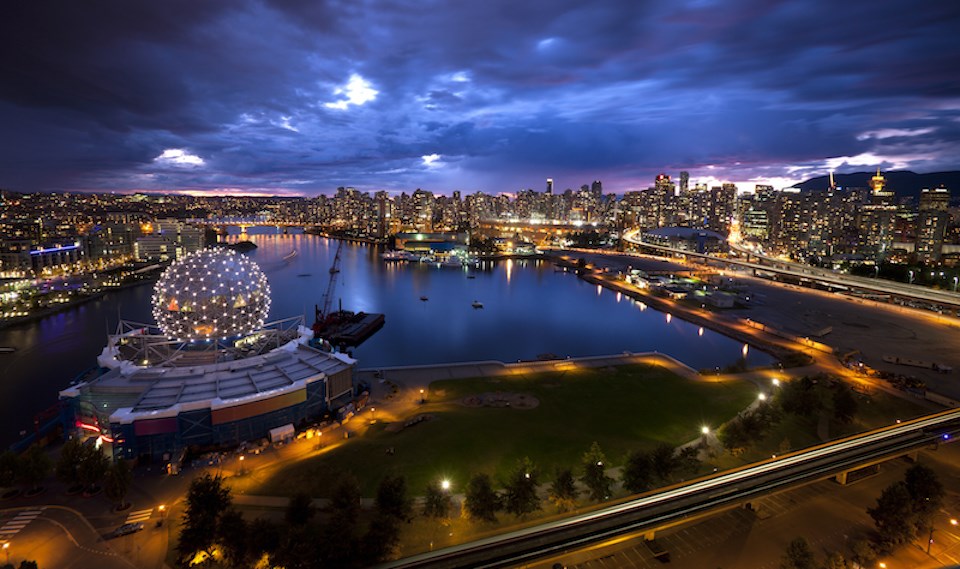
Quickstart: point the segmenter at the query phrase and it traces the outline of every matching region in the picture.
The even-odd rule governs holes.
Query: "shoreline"
[[[30,324],[43,319],[71,309],[89,302],[103,297],[112,292],[149,284],[154,283],[159,279],[159,274],[157,276],[136,281],[96,292],[80,298],[73,299],[58,306],[54,307],[48,307],[38,312],[6,321],[0,321],[0,330],[4,330],[10,328],[14,328],[21,325]]]

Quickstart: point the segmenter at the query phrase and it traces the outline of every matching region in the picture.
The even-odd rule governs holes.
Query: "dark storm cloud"
[[[960,85],[954,71],[960,59],[960,5],[951,2],[885,3],[656,1],[582,2],[548,0],[471,2],[320,2],[316,0],[76,3],[10,2],[0,19],[0,186],[21,189],[244,189],[314,193],[352,184],[361,188],[506,191],[540,186],[551,175],[572,188],[596,178],[616,181],[615,191],[646,186],[655,172],[688,169],[695,175],[741,180],[759,176],[802,178],[832,167],[859,169],[875,164],[926,170],[957,167]]]

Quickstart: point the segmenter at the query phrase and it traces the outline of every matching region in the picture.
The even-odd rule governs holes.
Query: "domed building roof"
[[[264,274],[257,264],[229,249],[211,248],[198,251],[176,261],[164,271],[155,287],[152,301],[154,317],[162,332],[169,337],[182,341],[191,341],[224,338],[250,333],[262,327],[270,307],[270,287]]]

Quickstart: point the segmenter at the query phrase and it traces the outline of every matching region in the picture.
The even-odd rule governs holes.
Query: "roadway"
[[[874,523],[867,513],[885,488],[902,479],[911,462],[905,459],[885,462],[879,473],[852,484],[840,485],[832,480],[825,480],[782,492],[762,500],[758,511],[736,508],[657,534],[657,541],[671,553],[670,567],[677,569],[778,569],[788,543],[799,536],[805,538],[820,562],[831,552],[840,552],[849,559],[852,545],[872,535]],[[943,507],[934,517],[934,540],[930,553],[926,552],[926,532],[912,543],[900,548],[892,555],[880,558],[891,569],[931,569],[960,563],[960,529],[949,522],[960,514],[960,480],[957,476],[956,464],[960,463],[960,445],[949,445],[934,452],[920,452],[920,462],[933,469],[945,486],[946,496]],[[655,560],[640,535],[599,544],[555,558],[529,565],[527,569],[550,569],[558,561],[568,569],[655,569],[664,566]]]
[[[632,532],[654,530],[685,522],[691,518],[761,498],[793,486],[805,484],[868,464],[905,454],[944,441],[949,441],[960,434],[960,410],[950,410],[803,450],[720,474],[671,487],[595,511],[469,543],[411,557],[383,565],[390,568],[504,567],[527,563],[543,557],[554,556]]]
[[[944,291],[882,279],[872,279],[854,276],[820,268],[807,266],[762,255],[738,245],[731,245],[732,249],[747,256],[747,260],[712,255],[664,246],[643,241],[639,236],[639,229],[624,234],[624,240],[638,246],[679,256],[687,256],[763,272],[786,276],[802,281],[814,281],[837,287],[853,288],[874,293],[894,295],[898,297],[930,302],[955,309],[960,308],[960,293],[948,291]],[[751,256],[762,262],[749,262]]]
[[[10,508],[0,511],[0,541],[9,544],[5,550],[9,555],[9,561],[16,567],[22,560],[34,560],[41,568],[83,569],[94,567],[101,569],[129,569],[154,565],[143,563],[148,555],[155,557],[166,544],[154,543],[156,536],[142,532],[107,541],[80,512],[63,506],[46,505]],[[135,552],[144,549],[144,558],[138,558]]]

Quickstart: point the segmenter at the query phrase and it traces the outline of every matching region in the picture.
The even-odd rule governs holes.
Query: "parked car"
[[[144,529],[144,524],[141,522],[134,523],[127,523],[122,525],[116,529],[110,535],[115,538],[130,534],[135,533]]]

